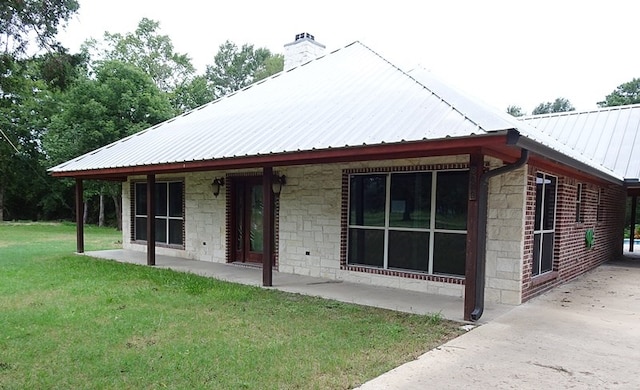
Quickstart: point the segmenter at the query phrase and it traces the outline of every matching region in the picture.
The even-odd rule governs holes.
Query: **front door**
[[[233,231],[234,235],[233,240],[235,246],[234,257],[231,261],[249,263],[262,263],[263,259],[263,189],[261,177],[242,177],[234,179],[233,184],[232,193],[234,215],[233,216]]]

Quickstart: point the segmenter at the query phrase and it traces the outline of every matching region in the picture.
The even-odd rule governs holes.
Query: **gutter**
[[[519,132],[515,130],[509,130],[507,134],[507,144],[529,150],[531,152],[562,164],[573,168],[604,180],[619,185],[623,185],[623,181],[616,177],[614,173],[608,174],[585,163],[579,161],[567,155],[526,137],[521,136]]]
[[[629,180],[621,180],[613,174],[608,174],[538,142],[522,136],[516,129],[509,129],[507,133],[507,145],[519,147],[521,151],[521,157],[515,162],[481,174],[479,186],[478,233],[476,261],[476,300],[474,309],[469,317],[475,322],[483,315],[486,269],[486,231],[488,200],[488,189],[489,179],[515,170],[527,163],[530,152],[578,170],[611,183],[619,185],[625,185],[627,188],[637,186],[640,182]]]
[[[488,199],[489,180],[494,177],[508,173],[517,169],[523,166],[527,163],[529,156],[529,150],[523,148],[519,159],[515,162],[486,172],[481,175],[479,184],[480,188],[478,198],[479,205],[478,208],[478,232],[476,258],[475,306],[470,316],[472,321],[476,321],[482,316],[484,308],[485,277],[486,273],[486,242]]]

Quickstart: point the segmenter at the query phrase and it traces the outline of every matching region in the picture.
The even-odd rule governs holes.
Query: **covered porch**
[[[273,270],[273,284],[271,288],[287,292],[320,297],[348,303],[382,308],[404,312],[420,314],[439,313],[443,318],[456,321],[464,321],[460,308],[463,304],[463,299],[454,297],[422,293],[386,287],[367,285],[279,272]],[[157,255],[155,267],[170,269],[180,272],[188,272],[229,282],[262,287],[262,269],[258,267],[249,267],[230,264],[199,261],[169,256]],[[85,254],[92,257],[126,263],[147,265],[146,252],[119,249],[110,250],[86,252]],[[513,306],[486,302],[481,323],[488,322],[509,311]]]

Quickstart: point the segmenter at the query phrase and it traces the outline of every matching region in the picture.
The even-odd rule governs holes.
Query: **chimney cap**
[[[296,41],[307,38],[307,39],[314,40],[314,36],[306,32],[302,32],[304,33],[296,34],[294,42],[295,41]]]

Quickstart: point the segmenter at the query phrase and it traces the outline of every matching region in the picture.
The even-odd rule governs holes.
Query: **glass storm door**
[[[263,193],[261,179],[260,177],[252,178],[239,178],[235,180],[233,200],[234,202],[234,227],[235,257],[233,261],[239,262],[262,263],[263,259]]]

